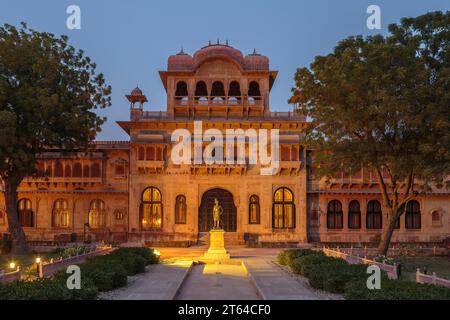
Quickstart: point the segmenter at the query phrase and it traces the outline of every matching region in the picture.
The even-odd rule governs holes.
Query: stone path
[[[99,299],[112,300],[173,300],[184,278],[192,265],[192,261],[178,261],[165,264],[151,265],[147,267],[147,272],[129,278],[127,287],[122,288],[109,292],[101,294]]]
[[[178,300],[256,300],[260,299],[255,289],[251,283],[244,268],[240,264],[236,265],[218,264],[201,264],[193,267],[189,275],[186,279],[181,288],[181,292],[177,297]]]
[[[309,286],[306,279],[302,280],[296,276],[291,276],[285,271],[273,263],[271,259],[263,258],[249,258],[244,261],[247,269],[255,285],[262,296],[264,300],[320,300],[335,299],[336,297],[317,291]]]

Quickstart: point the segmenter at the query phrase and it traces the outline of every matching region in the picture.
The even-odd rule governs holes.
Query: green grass
[[[423,272],[424,267],[427,267],[429,276],[434,272],[435,272],[437,276],[443,278],[450,279],[450,259],[446,256],[421,256],[417,257],[395,257],[396,262],[402,264],[402,274],[403,278],[408,280],[415,281],[415,275],[417,268],[420,268],[420,271]]]

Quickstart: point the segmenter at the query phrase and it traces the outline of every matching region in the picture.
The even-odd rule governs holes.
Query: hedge
[[[65,270],[58,271],[51,279],[38,279],[34,281],[19,281],[8,284],[0,284],[0,300],[56,300],[95,299],[99,291],[107,291],[127,285],[127,276],[139,273],[144,272],[147,265],[158,263],[159,257],[155,255],[151,249],[145,248],[120,248],[107,255],[91,257],[87,259],[84,263],[80,264],[82,285],[81,289],[67,290],[66,282],[69,276]]]
[[[282,251],[278,256],[277,259],[280,264],[288,265],[293,272],[304,276],[308,278],[311,287],[334,293],[344,294],[345,299],[358,300],[428,300],[441,299],[450,300],[450,289],[442,286],[419,284],[410,281],[392,280],[388,279],[386,272],[382,271],[381,282],[381,289],[377,289],[369,290],[366,283],[369,276],[367,269],[368,265],[357,264],[353,265],[348,264],[345,260],[339,258],[329,257],[315,251],[309,250],[291,250]]]
[[[325,264],[336,266],[349,265],[345,260],[339,258],[329,257],[322,254],[310,254],[294,259],[290,266],[294,273],[296,273],[306,277],[310,276],[311,272],[315,271],[315,267]]]
[[[381,285],[381,289],[368,290],[365,281],[352,281],[346,284],[344,298],[351,300],[450,300],[450,288],[442,286],[426,284],[421,284],[405,280],[390,280],[382,277]]]
[[[302,256],[313,254],[324,254],[320,251],[315,251],[308,249],[287,249],[289,250],[284,250],[279,253],[277,257],[277,262],[282,265],[291,265],[294,259],[295,259]]]

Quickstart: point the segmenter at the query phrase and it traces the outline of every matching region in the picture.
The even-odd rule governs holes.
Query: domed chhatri
[[[269,70],[269,61],[268,57],[256,53],[256,50],[251,54],[244,57],[241,51],[229,45],[227,40],[225,44],[219,42],[212,44],[211,41],[207,45],[196,51],[192,56],[184,52],[183,48],[178,54],[168,57],[168,71],[193,71],[200,65],[207,60],[217,58],[222,58],[234,61],[243,71],[248,70]]]
[[[134,108],[135,103],[139,102],[139,106],[142,107],[143,103],[148,102],[147,98],[143,93],[141,89],[137,86],[131,91],[132,92],[128,95],[125,96]]]

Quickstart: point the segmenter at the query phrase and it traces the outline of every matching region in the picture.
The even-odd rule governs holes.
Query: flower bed
[[[146,248],[120,248],[106,255],[87,258],[85,263],[79,264],[81,271],[81,289],[68,290],[66,282],[69,275],[63,270],[59,271],[51,278],[32,281],[18,281],[7,284],[0,284],[0,300],[54,300],[95,299],[99,291],[106,291],[127,285],[127,276],[137,274],[145,271],[145,266],[159,262],[159,257],[154,254],[153,250]]]
[[[382,270],[381,285],[381,289],[368,290],[366,282],[369,275],[366,273],[367,265],[361,264],[350,264],[340,258],[326,256],[320,252],[309,250],[291,250],[282,251],[278,256],[277,261],[281,264],[288,265],[294,273],[304,276],[308,279],[311,287],[333,293],[344,294],[345,299],[384,300],[398,299],[402,300],[413,299],[450,299],[450,288],[418,284],[413,282],[388,279],[387,273]]]

